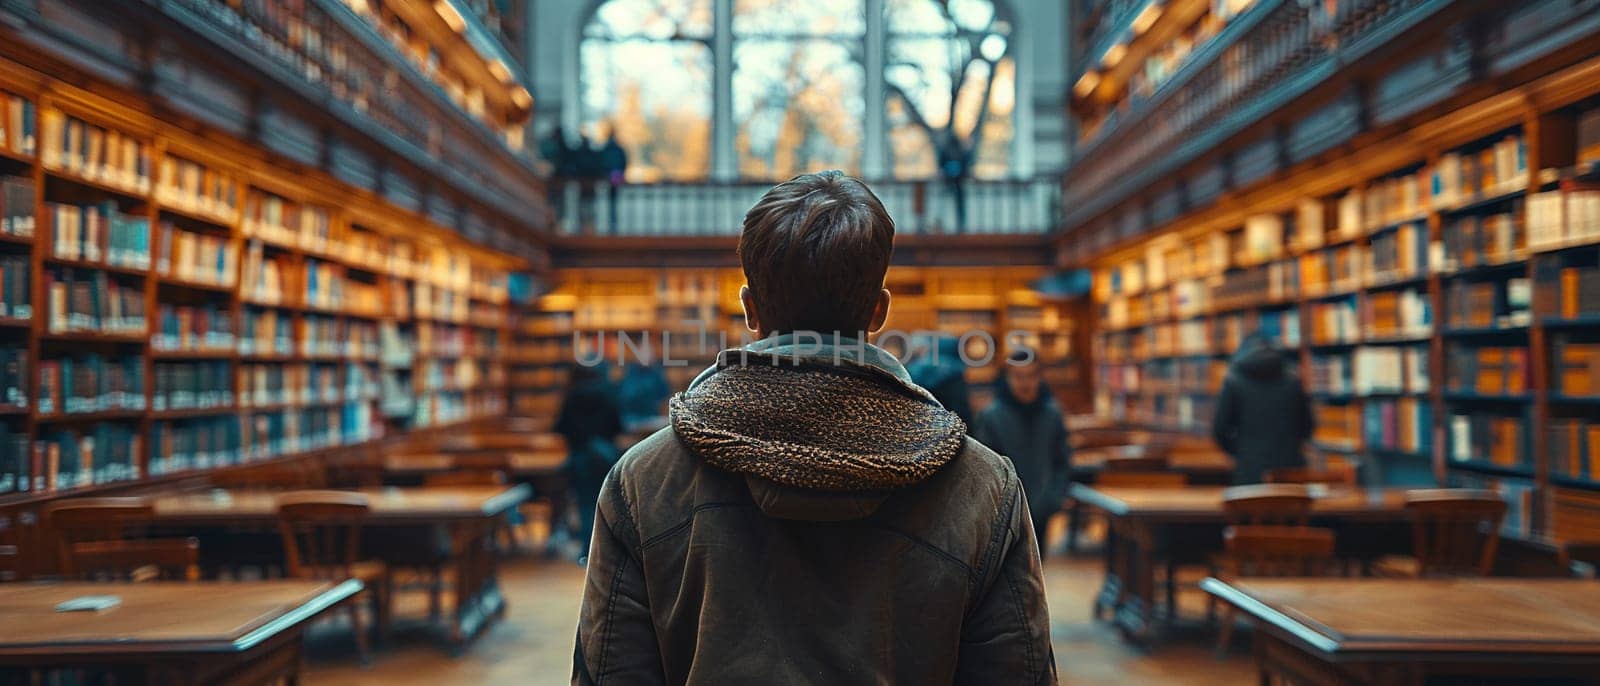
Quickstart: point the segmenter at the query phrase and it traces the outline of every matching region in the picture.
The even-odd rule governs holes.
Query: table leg
[[[1131,520],[1123,520],[1120,546],[1124,549],[1125,565],[1122,597],[1115,612],[1115,623],[1129,639],[1141,642],[1149,639],[1153,632],[1154,624],[1151,615],[1155,594],[1154,570],[1157,562],[1154,558],[1153,543],[1150,529],[1142,523]]]
[[[454,594],[457,600],[449,635],[453,653],[460,655],[468,642],[495,620],[504,616],[505,602],[498,586],[492,523],[476,522],[457,526],[452,533],[457,545],[456,569]]]
[[[1106,537],[1102,546],[1105,568],[1101,589],[1095,596],[1092,606],[1092,618],[1099,620],[1106,616],[1108,611],[1114,611],[1121,596],[1121,587],[1125,576],[1118,530],[1119,526],[1116,520],[1108,515],[1108,523]]]

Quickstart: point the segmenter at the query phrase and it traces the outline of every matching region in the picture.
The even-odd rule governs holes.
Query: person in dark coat
[[[672,394],[666,377],[660,366],[632,360],[626,367],[618,388],[618,397],[625,429],[632,432],[639,425],[658,420],[664,416],[667,400]]]
[[[716,362],[669,402],[669,425],[631,448],[608,476],[601,495],[579,620],[571,680],[575,684],[997,684],[1043,686],[1057,683],[1042,576],[1024,492],[1010,462],[965,435],[960,419],[914,383],[894,355],[866,341],[886,320],[890,294],[883,286],[892,250],[893,220],[865,184],[836,172],[801,175],[770,190],[746,215],[737,250],[748,284],[740,293],[748,325],[761,339],[719,354]]]
[[[565,439],[568,449],[568,458],[564,467],[569,480],[569,486],[577,503],[581,526],[582,556],[586,556],[591,538],[596,504],[603,480],[620,455],[614,441],[623,431],[622,417],[615,391],[607,377],[607,369],[603,364],[594,366],[575,365],[572,369],[569,383],[554,430]]]
[[[1283,353],[1264,335],[1258,332],[1247,337],[1232,359],[1217,402],[1212,431],[1215,442],[1235,459],[1234,482],[1238,484],[1259,483],[1267,470],[1304,466],[1303,445],[1311,436],[1313,425],[1309,400],[1298,375],[1289,365]]]
[[[973,421],[968,384],[965,379],[965,365],[959,354],[959,340],[952,336],[941,336],[937,341],[934,349],[908,368],[914,383],[932,393],[943,406],[960,417],[970,433]]]
[[[618,205],[620,189],[625,183],[625,176],[628,160],[626,150],[617,142],[614,127],[598,153],[600,160],[605,172],[608,192],[608,218],[610,229],[614,234],[617,230]]]
[[[1043,383],[1041,365],[1027,351],[1018,351],[1008,358],[1006,368],[997,385],[996,399],[977,417],[973,438],[1012,460],[1031,505],[1030,514],[1041,554],[1045,551],[1048,521],[1061,507],[1067,495],[1071,466],[1071,451],[1063,413]]]

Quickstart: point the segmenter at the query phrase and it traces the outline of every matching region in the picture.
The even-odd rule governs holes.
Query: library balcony
[[[613,187],[603,181],[590,184],[554,182],[562,235],[636,237],[737,236],[745,213],[773,184],[769,182],[624,184]],[[878,181],[869,184],[896,222],[896,232],[903,235],[1044,235],[1059,225],[1060,189],[1058,176],[1021,180],[971,180],[957,188],[940,181]]]

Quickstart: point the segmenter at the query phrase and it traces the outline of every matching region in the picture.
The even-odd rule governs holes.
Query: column
[[[879,180],[889,177],[887,154],[886,99],[884,77],[886,54],[886,29],[884,0],[865,0],[865,40],[863,62],[864,71],[865,107],[863,126],[863,153],[861,165],[861,175],[868,180]]]
[[[729,181],[738,179],[738,168],[735,147],[735,133],[732,109],[732,73],[733,69],[732,30],[733,0],[713,0],[714,28],[712,47],[714,81],[713,88],[711,177],[717,181]]]

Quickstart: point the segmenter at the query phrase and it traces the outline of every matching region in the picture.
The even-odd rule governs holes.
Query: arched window
[[[727,168],[740,178],[770,180],[819,169],[838,168],[854,174],[901,179],[929,179],[944,175],[998,179],[1009,175],[1016,72],[1012,52],[1012,23],[994,0],[608,0],[599,5],[584,31],[580,49],[581,126],[592,136],[614,129],[630,156],[630,181],[695,180],[709,177],[720,147]],[[724,131],[713,131],[718,98],[725,102]],[[714,26],[730,26],[719,61]],[[870,69],[881,69],[881,78],[868,78]],[[868,131],[870,122],[882,122],[878,131]]]

